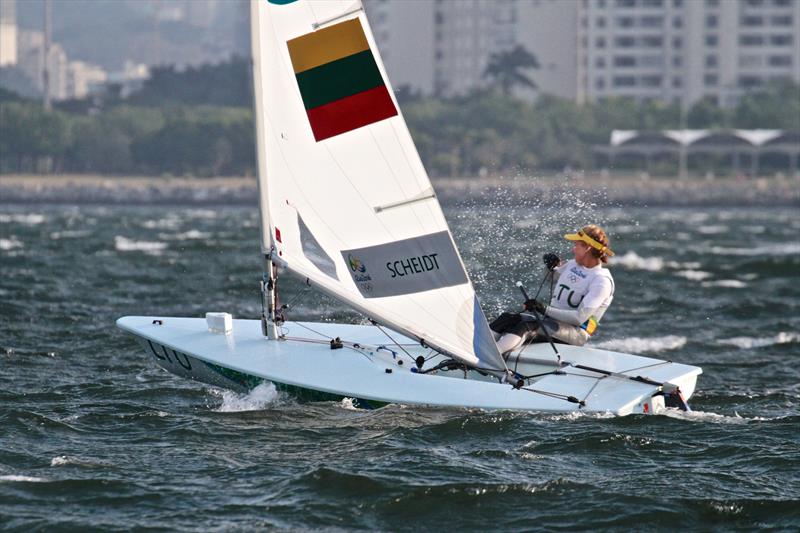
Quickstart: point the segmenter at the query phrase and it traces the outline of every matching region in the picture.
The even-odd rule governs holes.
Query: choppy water
[[[618,292],[595,343],[603,347],[652,355],[703,366],[692,413],[650,417],[560,416],[392,406],[374,411],[354,410],[347,402],[301,404],[264,384],[248,395],[236,395],[182,380],[160,370],[113,323],[118,316],[133,314],[200,316],[206,311],[226,310],[241,318],[258,315],[257,214],[251,208],[0,206],[0,530],[87,529],[219,530],[264,528],[455,529],[738,529],[797,530],[800,525],[800,286],[800,216],[793,209],[600,209],[568,199],[556,206],[520,205],[508,197],[444,206],[489,315],[519,302],[513,281],[520,278],[535,290],[541,274],[539,257],[544,250],[569,250],[557,236],[591,218],[608,226],[619,256],[614,269]],[[292,319],[360,320],[337,304],[284,281],[284,298],[295,301]]]

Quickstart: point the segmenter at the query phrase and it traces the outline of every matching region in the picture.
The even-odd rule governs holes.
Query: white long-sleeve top
[[[592,317],[598,323],[613,300],[614,288],[614,282],[611,273],[600,265],[588,269],[578,264],[572,259],[557,267],[554,271],[560,275],[555,284],[550,304],[546,309],[546,315],[560,322],[575,326],[583,326]]]

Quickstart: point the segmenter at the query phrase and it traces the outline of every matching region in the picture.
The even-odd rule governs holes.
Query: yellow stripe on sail
[[[287,42],[295,74],[302,72],[369,49],[368,43],[359,19],[356,18],[298,37]]]

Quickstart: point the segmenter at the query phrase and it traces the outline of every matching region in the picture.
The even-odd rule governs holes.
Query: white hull
[[[380,330],[372,326],[323,323],[285,323],[283,330],[288,340],[269,341],[262,335],[260,322],[255,320],[234,320],[233,331],[227,335],[210,332],[204,319],[192,318],[124,317],[116,322],[120,328],[136,336],[149,355],[162,367],[180,376],[235,390],[247,390],[265,380],[298,392],[313,392],[360,399],[368,407],[372,402],[551,412],[579,411],[608,412],[620,415],[658,412],[665,406],[661,386],[625,378],[641,376],[650,380],[679,386],[685,400],[691,397],[701,368],[621,353],[562,345],[558,346],[563,361],[621,374],[611,376],[566,365],[560,374],[552,373],[527,380],[524,388],[519,390],[494,378],[458,369],[425,374],[416,372],[412,357],[431,355],[429,351],[405,336],[391,335],[411,354],[411,358],[396,347]],[[556,358],[549,344],[537,344],[526,347],[518,363],[513,355],[508,362],[520,375],[546,374],[556,368]],[[345,343],[345,348],[332,350],[328,340],[339,336]],[[445,360],[441,355],[426,361],[423,371]],[[568,401],[566,396],[583,401],[584,406]],[[389,350],[376,348],[385,345],[395,351],[395,356]]]

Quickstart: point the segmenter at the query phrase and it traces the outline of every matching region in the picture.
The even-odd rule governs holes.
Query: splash
[[[167,244],[160,242],[136,241],[120,236],[115,236],[115,249],[122,252],[135,251],[140,251],[150,255],[161,255],[162,251],[167,248]]]
[[[751,349],[783,344],[795,343],[800,342],[800,333],[792,332],[781,332],[776,335],[771,337],[758,338],[748,337],[736,337],[728,339],[717,340],[717,344],[728,345],[743,349]]]
[[[645,352],[656,353],[664,351],[674,350],[682,348],[687,343],[687,338],[682,336],[669,335],[667,336],[651,338],[633,337],[611,340],[594,344],[593,347],[609,350],[630,353],[640,353]]]
[[[356,400],[353,398],[346,397],[341,400],[340,405],[344,410],[358,411],[359,409],[355,406]]]
[[[222,404],[215,410],[218,412],[234,412],[255,411],[264,409],[270,404],[275,402],[279,395],[273,383],[262,383],[246,394],[239,394],[229,391],[222,391]]]

